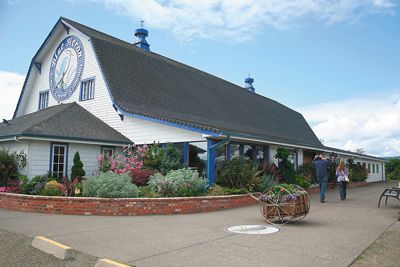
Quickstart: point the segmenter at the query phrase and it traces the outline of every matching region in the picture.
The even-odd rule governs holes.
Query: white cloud
[[[393,12],[394,6],[393,0],[269,0],[149,0],[91,0],[119,13],[127,16],[138,22],[143,19],[148,27],[170,30],[178,39],[185,41],[204,38],[222,39],[233,41],[242,41],[250,39],[269,27],[280,29],[293,28],[311,21],[317,21],[328,25],[340,22],[353,22],[366,15],[378,13],[386,14]],[[68,0],[72,2],[80,2],[83,0]]]
[[[1,94],[0,101],[0,119],[11,119],[13,115],[23,84],[25,76],[21,75],[17,73],[2,71],[0,69],[0,96]]]
[[[400,89],[378,92],[363,97],[352,99],[346,99],[342,101],[319,104],[301,108],[299,110],[310,124],[318,137],[324,140],[325,145],[347,150],[355,151],[358,148],[364,148],[368,154],[382,156],[395,156],[400,155]]]

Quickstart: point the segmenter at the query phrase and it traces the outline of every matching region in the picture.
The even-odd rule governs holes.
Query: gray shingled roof
[[[6,124],[0,122],[0,139],[12,138],[16,136],[36,137],[62,139],[87,141],[103,143],[124,144],[131,144],[130,140],[120,133],[112,128],[92,114],[76,103],[70,103],[68,104],[62,104],[54,106],[29,114],[11,120]]]
[[[104,76],[116,105],[125,112],[176,123],[219,133],[223,132],[254,137],[274,142],[282,142],[297,145],[317,147],[322,146],[319,140],[301,114],[275,101],[260,95],[252,93],[238,86],[209,74],[151,52],[147,52],[131,44],[65,18],[60,18],[90,37]]]

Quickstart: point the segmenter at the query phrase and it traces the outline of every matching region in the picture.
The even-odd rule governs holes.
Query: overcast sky
[[[130,0],[96,0],[88,1],[78,0],[52,1],[6,0],[0,2],[0,118],[11,118],[27,71],[32,58],[60,16],[64,16],[127,41],[134,42],[134,31],[143,19],[150,34],[148,40],[152,51],[200,69],[241,86],[245,77],[250,74],[255,80],[256,92],[280,102],[302,113],[318,136],[326,145],[348,150],[363,148],[369,154],[381,156],[400,156],[400,2],[392,0],[301,0],[297,1],[285,0]]]

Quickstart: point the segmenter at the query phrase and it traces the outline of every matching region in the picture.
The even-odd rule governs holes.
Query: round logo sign
[[[85,58],[83,45],[80,39],[76,36],[71,35],[65,38],[58,46],[52,58],[50,67],[49,80],[50,90],[54,98],[59,101],[67,100],[74,93],[80,81],[84,66]]]

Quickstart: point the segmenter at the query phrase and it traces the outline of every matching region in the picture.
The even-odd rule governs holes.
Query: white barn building
[[[87,174],[96,171],[97,155],[103,152],[116,153],[124,143],[149,144],[154,142],[177,144],[183,151],[183,160],[187,166],[198,167],[198,160],[193,160],[192,153],[206,161],[207,176],[211,184],[215,181],[215,166],[218,161],[240,155],[255,160],[275,161],[274,156],[279,147],[290,149],[292,161],[298,166],[310,161],[315,154],[320,152],[335,153],[343,159],[354,158],[355,162],[369,166],[370,171],[368,182],[385,180],[383,159],[327,147],[321,143],[301,114],[275,101],[255,93],[251,77],[245,80],[247,86],[243,88],[199,70],[151,52],[145,38],[148,33],[144,28],[136,29],[136,43],[126,42],[68,19],[61,17],[33,58],[12,120],[0,124],[0,146],[16,151],[23,150],[27,155],[27,167],[22,171],[30,177],[48,172],[60,176],[68,176],[75,151],[79,151]]]

